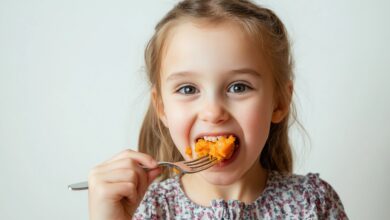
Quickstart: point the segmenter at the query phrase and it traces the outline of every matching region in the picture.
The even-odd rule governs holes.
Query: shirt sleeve
[[[336,192],[330,184],[320,178],[318,174],[309,174],[310,181],[314,191],[315,195],[315,203],[319,219],[348,219],[342,203],[340,198]]]

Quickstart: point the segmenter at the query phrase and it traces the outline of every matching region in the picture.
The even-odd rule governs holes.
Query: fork
[[[194,173],[202,171],[211,167],[217,162],[217,158],[212,158],[208,156],[204,156],[193,160],[186,161],[172,162],[161,161],[157,163],[158,168],[159,167],[163,166],[167,167],[174,168],[179,171],[178,175]],[[85,181],[83,182],[75,183],[68,185],[68,189],[73,191],[86,190],[88,189],[88,183],[89,182]],[[147,171],[154,169],[146,168],[144,166],[144,170]]]

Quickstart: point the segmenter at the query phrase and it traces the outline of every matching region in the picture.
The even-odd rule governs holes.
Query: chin
[[[234,183],[241,178],[242,175],[236,172],[232,172],[226,173],[222,172],[213,172],[207,171],[201,174],[201,175],[204,180],[211,184],[215,185],[219,185],[223,186],[226,185],[230,185]]]

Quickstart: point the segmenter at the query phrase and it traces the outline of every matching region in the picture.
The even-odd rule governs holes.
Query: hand
[[[90,220],[130,220],[143,197],[150,183],[161,173],[160,169],[154,169],[147,172],[140,166],[143,166],[149,168],[157,168],[157,162],[150,156],[146,154],[130,150],[125,150],[107,161],[93,168],[90,173],[88,178],[89,186],[89,210]]]

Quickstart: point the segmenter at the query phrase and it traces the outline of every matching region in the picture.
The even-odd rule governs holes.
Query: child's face
[[[185,158],[190,159],[185,153],[186,146],[191,146],[194,153],[195,140],[204,136],[212,136],[234,134],[239,140],[239,147],[228,162],[220,166],[216,166],[201,173],[201,175],[209,181],[216,184],[229,184],[243,176],[254,164],[258,164],[258,159],[268,136],[271,121],[278,121],[274,111],[272,77],[262,56],[247,36],[234,23],[227,23],[216,25],[203,25],[187,22],[175,27],[168,38],[161,65],[161,78],[162,112],[160,112],[161,119],[168,128],[176,146]]]

